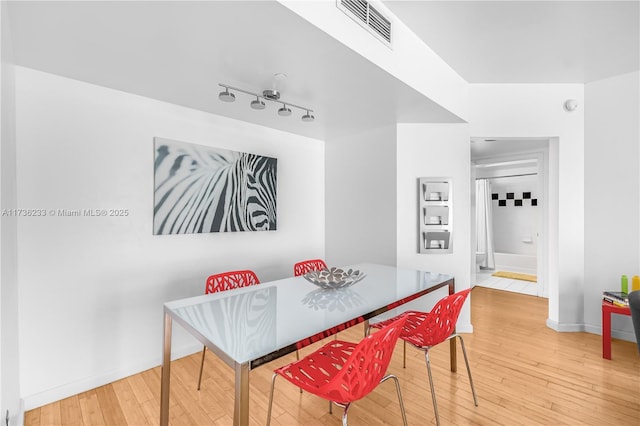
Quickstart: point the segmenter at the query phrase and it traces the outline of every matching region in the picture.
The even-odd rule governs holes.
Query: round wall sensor
[[[577,101],[573,99],[570,99],[565,101],[564,106],[565,111],[571,112],[575,111],[578,107],[578,103]]]

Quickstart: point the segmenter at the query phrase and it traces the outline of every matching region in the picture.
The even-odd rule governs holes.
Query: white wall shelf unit
[[[419,201],[418,206],[419,228],[419,253],[424,254],[452,253],[453,249],[452,242],[452,178],[428,177],[422,177],[418,179],[419,187],[418,193]]]

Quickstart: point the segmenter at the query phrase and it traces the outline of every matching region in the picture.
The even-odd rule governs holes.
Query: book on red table
[[[611,302],[612,303],[617,302],[624,305],[624,306],[628,306],[628,297],[627,293],[623,292],[608,291],[604,291],[603,294],[603,299]]]
[[[628,308],[630,304],[622,302],[616,300],[610,299],[605,296],[603,297],[603,301],[607,302],[618,307]]]

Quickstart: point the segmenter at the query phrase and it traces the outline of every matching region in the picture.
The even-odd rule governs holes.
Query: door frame
[[[550,146],[558,138],[506,138],[492,137],[487,139],[516,141],[521,140],[538,140],[542,143],[539,148],[527,150],[508,152],[473,159],[470,166],[471,170],[471,236],[471,274],[472,282],[476,283],[476,261],[475,257],[476,239],[476,188],[475,183],[477,175],[475,166],[482,164],[497,163],[524,160],[536,160],[537,166],[539,196],[537,196],[539,211],[537,216],[538,226],[536,263],[538,283],[537,290],[538,297],[549,298],[549,271],[551,251],[550,247],[551,241],[549,229],[551,221],[550,210],[551,206],[550,199],[551,185],[549,156]],[[471,139],[485,139],[473,137]]]

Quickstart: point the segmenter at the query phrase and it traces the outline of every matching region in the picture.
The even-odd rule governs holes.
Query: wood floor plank
[[[62,425],[69,426],[83,426],[81,408],[78,396],[73,396],[60,401],[61,405],[60,404],[61,417]]]
[[[36,408],[34,409],[26,412],[24,422],[25,426],[37,426],[42,424],[40,418],[41,408]]]
[[[85,392],[78,395],[79,402],[81,409],[83,423],[84,425],[101,426],[106,424],[97,396],[96,390],[91,390],[86,392]],[[47,423],[42,423],[43,426],[47,426]]]
[[[147,422],[151,425],[155,425],[159,424],[160,418],[160,405],[159,401],[153,400],[142,402],[141,406],[141,410],[145,416]]]
[[[109,384],[96,388],[96,393],[105,421],[109,425],[120,425],[127,424],[127,421],[122,410],[122,407],[118,398],[115,392],[112,384]]]
[[[207,395],[197,390],[197,386],[193,379],[192,371],[194,366],[190,364],[188,359],[183,358],[175,362],[172,368],[172,393],[177,401],[190,416],[197,425],[204,424],[202,425],[210,424],[221,416],[215,414],[215,411],[206,409],[206,401],[202,401]]]
[[[122,412],[126,420],[125,424],[138,425],[142,426],[150,424],[147,419],[129,383],[126,379],[113,382],[113,389],[122,410]]]
[[[137,401],[141,404],[147,401],[154,400],[154,394],[148,386],[142,375],[145,372],[130,376],[125,379],[128,383],[132,391],[135,396]]]
[[[172,425],[192,425],[196,424],[192,417],[184,410],[183,406],[179,404],[173,396],[174,390],[172,387],[171,391],[172,397],[170,397],[170,405],[169,420]],[[148,387],[154,395],[154,399],[158,402],[158,414],[159,412],[160,390],[160,376],[161,370],[159,366],[141,373]],[[174,380],[172,377],[171,383],[173,384]]]
[[[449,345],[440,345],[429,351],[439,410],[442,424],[477,425],[610,425],[635,426],[640,425],[640,361],[635,344],[614,339],[612,347],[613,360],[602,360],[600,336],[584,333],[558,333],[545,326],[549,306],[546,299],[477,287],[471,295],[473,333],[464,335],[479,403],[478,408],[474,404],[461,350],[458,350],[458,372],[449,371]],[[156,367],[103,387],[25,413],[25,426],[49,426],[62,420],[63,424],[101,425],[106,424],[131,425],[158,424],[160,405],[160,368]],[[172,426],[206,424],[228,426],[233,422],[234,372],[212,353],[207,353],[201,391],[196,390],[201,352],[175,361],[172,365],[170,420]],[[328,413],[328,403],[306,392],[301,394],[298,389],[282,379],[276,382],[272,421],[273,426],[340,426],[342,409],[335,406],[333,415]],[[402,368],[402,344],[395,348],[389,371],[399,377],[409,424],[434,425],[435,419],[423,352],[407,348],[407,368]],[[394,384],[390,381],[378,387],[368,396],[354,403],[349,412],[350,425],[402,425]],[[292,361],[295,355],[291,354],[250,371],[250,426],[265,425],[272,370]],[[355,341],[362,339],[362,326],[357,326],[341,332],[341,339]],[[302,355],[318,348],[322,341],[301,350]]]
[[[41,424],[48,425],[61,425],[62,423],[60,408],[60,402],[56,402],[42,407],[40,413],[40,418]]]

